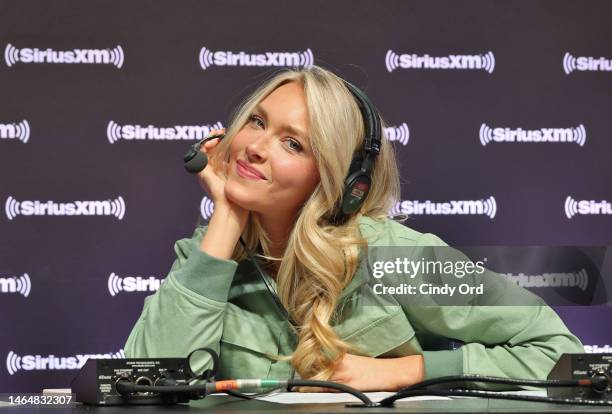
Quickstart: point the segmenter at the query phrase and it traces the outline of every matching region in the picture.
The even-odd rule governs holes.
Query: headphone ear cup
[[[351,162],[348,175],[344,183],[344,188],[342,198],[340,205],[340,212],[344,215],[350,215],[359,209],[367,197],[371,183],[371,179],[368,173],[361,170],[364,158],[362,153],[358,152],[354,156]]]
[[[345,187],[341,204],[341,212],[345,215],[350,215],[360,208],[368,195],[371,183],[371,179],[369,175],[360,171],[359,171],[345,181]]]

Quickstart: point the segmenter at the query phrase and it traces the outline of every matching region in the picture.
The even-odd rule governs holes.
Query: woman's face
[[[231,143],[228,177],[225,187],[225,194],[228,199],[246,209],[266,214],[275,213],[281,217],[288,213],[295,214],[314,190],[319,181],[319,176],[312,150],[308,138],[308,115],[303,88],[299,83],[292,82],[280,86],[257,105],[246,124],[236,135]]]

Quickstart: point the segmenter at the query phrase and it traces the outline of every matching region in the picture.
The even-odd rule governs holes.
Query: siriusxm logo
[[[389,126],[384,129],[384,134],[388,141],[395,142],[399,142],[405,146],[407,145],[410,137],[410,132],[408,127],[406,123],[402,123],[401,125],[397,126]]]
[[[314,62],[314,58],[311,49],[306,49],[305,51],[287,52],[275,52],[253,53],[225,51],[212,51],[202,46],[199,55],[199,62],[202,69],[205,70],[212,66],[233,66],[282,67],[296,67],[294,66],[308,67],[312,66]]]
[[[484,54],[468,55],[461,55],[431,56],[428,54],[423,55],[411,54],[398,54],[392,50],[388,50],[385,57],[385,65],[388,72],[392,72],[397,69],[412,69],[471,70],[483,70],[489,73],[493,73],[495,66],[495,58],[493,53],[489,51]]]
[[[542,128],[531,130],[520,128],[504,128],[500,127],[492,128],[483,123],[480,128],[479,135],[481,145],[484,146],[492,142],[516,142],[539,143],[575,143],[583,147],[586,140],[586,131],[584,125],[581,124],[573,128]]]
[[[158,279],[152,276],[148,277],[135,277],[131,276],[125,277],[121,277],[112,272],[109,276],[107,283],[108,290],[111,296],[114,296],[122,292],[156,292],[165,279]]]
[[[200,207],[200,211],[202,216],[205,220],[209,220],[211,217],[213,213],[214,209],[214,202],[210,199],[208,197],[204,196],[201,202]]]
[[[562,273],[547,273],[531,275],[526,275],[523,273],[514,274],[510,273],[502,274],[505,278],[522,287],[535,288],[562,287],[575,287],[585,291],[588,286],[588,275],[585,269],[583,269],[578,272]]]
[[[42,355],[26,355],[20,356],[12,351],[9,351],[6,358],[6,367],[9,374],[14,375],[19,371],[30,371],[39,370],[43,371],[50,370],[71,370],[81,368],[89,358],[96,359],[114,359],[125,358],[123,348],[118,351],[119,352],[102,354],[79,354],[72,356],[65,356],[61,357],[53,355],[44,356]]]
[[[570,196],[568,196],[565,201],[564,206],[565,214],[568,219],[572,219],[576,215],[608,215],[612,214],[612,203],[605,200],[600,201],[592,200],[581,200],[579,201],[575,200]]]
[[[564,72],[568,75],[575,71],[612,71],[612,59],[601,57],[597,58],[588,56],[575,57],[566,51],[562,63]]]
[[[152,125],[144,126],[132,124],[119,125],[112,120],[108,122],[107,131],[107,140],[112,144],[121,139],[126,140],[200,140],[208,136],[213,129],[220,129],[224,128],[222,123],[218,122],[213,125],[184,125],[182,126],[176,125],[172,127],[156,127]]]
[[[390,211],[390,215],[406,214],[407,215],[484,215],[493,219],[497,211],[497,206],[495,197],[491,196],[487,199],[475,200],[452,200],[448,202],[433,202],[429,200],[424,201],[410,200],[399,201]]]
[[[24,143],[27,143],[30,137],[30,128],[29,124],[27,120],[24,120],[18,123],[12,123],[4,124],[0,123],[0,139],[16,139]]]
[[[62,202],[31,200],[18,201],[11,196],[6,199],[5,208],[5,212],[9,221],[20,215],[27,216],[113,216],[120,220],[124,217],[126,208],[124,200],[121,196],[113,200],[76,201],[72,202]]]
[[[29,275],[25,273],[20,276],[6,277],[0,277],[0,293],[13,293],[20,294],[25,297],[28,297],[30,293],[32,284]]]
[[[4,55],[7,66],[10,67],[18,63],[43,63],[66,64],[107,64],[122,68],[124,60],[124,53],[122,47],[119,45],[112,49],[108,48],[102,49],[79,49],[63,50],[57,51],[50,48],[45,49],[33,48],[16,48],[10,43],[6,46]]]
[[[584,349],[586,353],[612,353],[612,346],[608,344],[604,345],[600,345],[602,346],[596,345],[584,345]]]

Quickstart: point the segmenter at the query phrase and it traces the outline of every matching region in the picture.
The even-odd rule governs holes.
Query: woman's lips
[[[241,177],[249,179],[259,180],[266,179],[261,173],[244,162],[239,160],[236,167],[238,173]]]

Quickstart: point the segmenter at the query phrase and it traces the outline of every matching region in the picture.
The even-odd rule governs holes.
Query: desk
[[[373,413],[440,413],[456,414],[489,413],[548,413],[552,414],[584,412],[593,413],[612,413],[612,406],[602,407],[592,407],[576,405],[568,405],[502,400],[462,398],[449,400],[409,401],[398,402],[394,408],[348,408],[341,404],[314,403],[310,404],[283,404],[254,400],[242,400],[227,396],[214,395],[198,401],[194,401],[189,405],[184,404],[169,406],[121,406],[103,407],[78,405],[73,407],[44,408],[43,414],[142,414],[151,412],[168,414],[201,412],[231,414],[247,413],[251,414],[262,413]],[[21,414],[38,411],[36,407],[4,407],[0,409],[1,414],[10,413]]]

